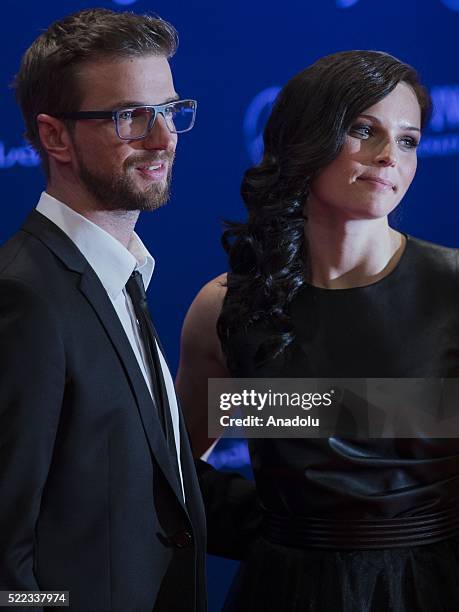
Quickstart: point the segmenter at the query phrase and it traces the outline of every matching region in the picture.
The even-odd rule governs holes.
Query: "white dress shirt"
[[[134,269],[141,273],[145,289],[147,289],[153,273],[155,263],[153,258],[134,231],[126,248],[108,232],[45,192],[43,191],[36,209],[61,229],[74,243],[86,259],[100,280],[112,303],[124,329],[150,393],[153,398],[151,377],[143,343],[140,336],[137,322],[131,300],[126,291],[125,286]],[[158,346],[158,351],[169,402],[182,488],[184,495],[183,479],[180,458],[180,440],[178,408],[173,381],[164,357]]]

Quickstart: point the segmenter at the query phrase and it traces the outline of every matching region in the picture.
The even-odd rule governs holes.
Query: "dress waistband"
[[[264,517],[263,528],[264,537],[273,543],[295,548],[320,548],[337,550],[344,549],[372,549],[416,546],[437,542],[459,534],[459,507],[455,505],[434,513],[417,516],[391,518],[336,520],[324,518],[293,516],[282,516],[277,514],[266,512]]]

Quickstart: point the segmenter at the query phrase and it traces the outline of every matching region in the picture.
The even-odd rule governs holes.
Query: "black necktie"
[[[154,400],[173,464],[178,474],[178,465],[174,433],[167,392],[163,375],[156,339],[157,335],[149,312],[145,290],[141,274],[137,271],[134,271],[126,284],[126,289],[132,303],[139,327],[140,335],[144,345],[147,360],[152,382]]]

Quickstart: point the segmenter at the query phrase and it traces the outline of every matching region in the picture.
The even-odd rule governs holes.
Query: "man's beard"
[[[174,154],[169,153],[155,159],[147,158],[130,158],[122,172],[108,174],[100,174],[90,169],[84,162],[80,151],[76,148],[76,154],[79,167],[79,178],[87,190],[98,202],[101,210],[140,211],[152,211],[167,203],[169,198]],[[152,165],[166,162],[168,165],[167,175],[165,181],[152,182],[151,186],[144,191],[138,188],[129,173],[129,169],[134,168],[148,164]]]

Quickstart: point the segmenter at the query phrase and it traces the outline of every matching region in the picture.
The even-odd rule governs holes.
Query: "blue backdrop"
[[[219,245],[222,218],[239,218],[244,214],[238,190],[243,170],[260,156],[260,133],[274,96],[287,79],[322,55],[350,48],[385,50],[416,66],[432,94],[436,108],[419,150],[420,162],[416,179],[404,201],[398,219],[399,228],[418,237],[459,247],[458,163],[459,159],[459,70],[457,61],[459,42],[459,0],[286,0],[274,3],[258,0],[227,3],[208,0],[170,3],[162,0],[82,0],[22,2],[3,0],[0,33],[2,53],[1,81],[0,170],[3,197],[0,242],[14,232],[37,201],[44,182],[37,158],[22,139],[22,121],[9,85],[18,67],[22,52],[51,21],[75,10],[96,5],[112,9],[156,12],[176,26],[180,35],[180,48],[172,63],[178,94],[199,100],[196,128],[180,139],[171,201],[166,207],[141,219],[137,230],[158,262],[149,294],[155,318],[173,367],[177,365],[180,329],[187,307],[202,284],[226,269],[225,257]],[[211,558],[209,562],[210,612],[218,611],[237,564]],[[246,469],[246,445],[223,441],[210,458],[219,467]]]

